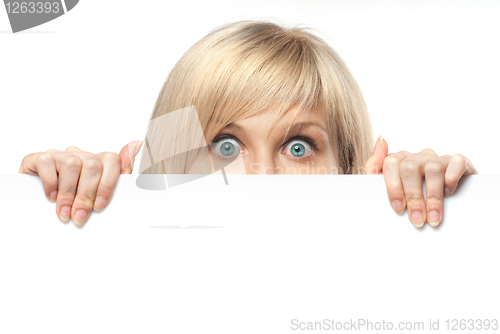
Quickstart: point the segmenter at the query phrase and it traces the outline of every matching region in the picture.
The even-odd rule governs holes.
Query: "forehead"
[[[299,107],[295,106],[283,113],[277,108],[272,108],[247,118],[234,121],[232,124],[240,126],[258,126],[262,127],[266,126],[277,127],[288,127],[298,123],[313,123],[321,127],[326,130],[324,118],[322,112],[316,109],[306,110],[300,109]]]

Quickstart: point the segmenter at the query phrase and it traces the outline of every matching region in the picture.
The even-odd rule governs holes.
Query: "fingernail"
[[[51,192],[50,195],[49,199],[54,202],[57,200],[57,190],[55,190]]]
[[[82,224],[85,222],[87,216],[87,212],[84,210],[77,210],[74,217],[74,221],[77,223]]]
[[[396,200],[391,203],[391,205],[392,207],[395,212],[400,213],[403,209],[403,205],[402,201],[398,200]]]
[[[449,188],[445,187],[444,190],[444,196],[446,197],[450,196],[451,191],[450,190]]]
[[[439,212],[435,210],[433,210],[428,213],[428,216],[427,220],[430,225],[434,227],[438,225],[439,223]]]
[[[137,143],[135,147],[134,154],[132,155],[136,156],[140,150],[143,144],[143,141],[141,141]]]
[[[131,159],[131,165],[132,169],[133,169],[135,161],[135,158],[138,153],[142,147],[143,141],[139,141],[135,146],[134,149],[129,151],[130,161]]]
[[[439,224],[439,212],[435,211],[437,210],[431,210],[427,215],[427,222],[433,226],[436,226],[431,224]]]
[[[106,199],[100,196],[97,196],[94,205],[94,210],[98,212],[102,211],[104,208],[106,203]]]
[[[373,153],[377,153],[381,148],[383,141],[381,136],[379,136],[379,138],[377,140]]]
[[[411,220],[415,227],[422,227],[424,223],[422,217],[423,219],[422,213],[419,211],[413,211],[411,214]]]
[[[70,220],[71,207],[69,206],[63,206],[61,209],[60,218],[62,221],[67,222]]]

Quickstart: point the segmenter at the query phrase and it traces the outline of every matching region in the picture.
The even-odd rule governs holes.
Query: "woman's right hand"
[[[40,175],[46,197],[52,201],[56,201],[56,212],[60,219],[66,222],[71,218],[79,226],[83,225],[88,219],[93,209],[98,212],[103,210],[109,202],[120,174],[132,174],[135,158],[141,148],[143,141],[134,141],[123,147],[119,155],[112,152],[103,152],[96,154],[85,152],[73,146],[64,151],[60,151],[53,149],[43,152],[29,154],[24,157],[18,174]]]

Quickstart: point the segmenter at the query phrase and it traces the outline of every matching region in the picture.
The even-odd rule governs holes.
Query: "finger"
[[[59,178],[58,193],[56,207],[56,212],[62,221],[67,222],[71,219],[71,209],[73,205],[76,190],[79,179],[82,166],[82,162],[80,158],[73,154],[63,152],[58,153],[53,153],[57,164],[59,164]]]
[[[382,174],[383,168],[383,164],[384,160],[387,156],[388,152],[388,146],[386,141],[380,136],[376,144],[373,152],[369,159],[365,162],[364,169],[366,174]]]
[[[98,186],[103,172],[103,164],[97,156],[93,154],[85,152],[77,153],[82,158],[82,166],[79,181],[75,198],[71,211],[71,217],[76,224],[80,226],[84,224],[88,219],[93,207]]]
[[[103,210],[109,202],[113,193],[120,174],[121,168],[120,156],[118,154],[111,152],[103,152],[96,155],[102,160],[103,166],[103,170],[101,178],[97,189],[96,196],[94,203],[93,209],[98,212]]]
[[[427,221],[431,226],[437,226],[443,220],[443,200],[444,178],[444,174],[449,162],[450,158],[446,157],[438,157],[430,160],[425,164],[424,169],[426,188],[426,199]]]
[[[40,153],[33,153],[29,154],[24,157],[19,170],[17,174],[24,174],[33,175],[37,176],[38,175],[36,163],[36,159],[38,155],[43,152],[38,152]]]
[[[424,172],[423,168],[427,162],[433,157],[429,155],[421,155],[417,154],[409,157],[402,161],[400,165],[400,175],[404,190],[408,211],[408,216],[410,220],[415,227],[422,227],[427,219],[426,214],[426,206],[422,186],[423,181],[422,180]]]
[[[445,184],[444,195],[448,196],[452,195],[455,191],[459,182],[460,178],[464,175],[478,174],[477,170],[467,158],[460,154],[456,154],[452,156],[445,173]]]
[[[45,194],[45,196],[51,201],[55,203],[57,199],[58,179],[55,162],[53,155],[50,153],[43,152],[38,154],[34,160],[36,165],[36,170],[42,182]]]
[[[404,191],[402,181],[401,181],[399,168],[401,163],[407,156],[412,154],[406,151],[402,151],[400,152],[391,154],[386,157],[383,163],[383,174],[389,200],[393,209],[397,213],[403,213],[406,206],[406,203]]]
[[[134,166],[135,158],[142,146],[143,142],[141,141],[133,141],[122,148],[122,149],[119,155],[121,159],[121,174],[131,174]]]

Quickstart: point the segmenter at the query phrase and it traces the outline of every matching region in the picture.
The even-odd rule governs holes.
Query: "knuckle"
[[[406,201],[405,200],[404,194],[396,193],[392,194],[388,193],[388,198],[390,202],[392,202],[396,200],[398,200],[402,202]]]
[[[396,185],[388,184],[390,185],[386,185],[386,189],[389,196],[390,197],[398,197],[402,198],[404,197],[404,193],[402,188],[400,185]]]
[[[40,153],[36,158],[36,162],[40,164],[45,164],[49,162],[53,159],[52,155],[49,153]]]
[[[447,185],[451,185],[457,183],[458,183],[459,180],[458,177],[454,176],[448,175],[445,174],[445,184]]]
[[[452,160],[454,160],[461,168],[465,168],[466,166],[466,160],[467,160],[463,155],[459,154],[456,154],[452,156]]]
[[[426,148],[424,149],[419,153],[423,154],[436,155],[435,151],[429,148]]]
[[[103,165],[101,161],[97,158],[93,158],[91,159],[85,160],[83,163],[83,167],[92,173],[97,173],[102,171],[103,167]]]
[[[416,162],[415,161],[406,159],[407,160],[403,160],[400,165],[400,173],[403,175],[412,174],[416,173],[419,169],[419,164]]]
[[[111,180],[102,178],[98,185],[97,194],[98,195],[102,197],[110,196],[114,190],[116,183],[112,182]]]
[[[107,152],[103,154],[102,159],[104,161],[111,164],[116,164],[120,162],[120,156],[117,154],[113,152]]]
[[[95,197],[93,194],[89,193],[78,193],[75,199],[75,203],[80,204],[78,205],[86,208],[90,208],[93,206],[93,202]]]
[[[95,197],[102,197],[107,199],[107,198],[111,197],[111,196],[113,192],[113,187],[105,185],[106,186],[100,186],[98,192],[97,192]]]
[[[431,194],[433,195],[428,195],[426,198],[426,202],[428,203],[437,204],[441,203],[443,200],[443,195],[435,194]]]
[[[79,151],[80,149],[75,146],[71,146],[67,148],[66,151]]]
[[[389,154],[384,160],[383,164],[386,165],[397,165],[399,163],[400,159],[394,154]]]
[[[59,189],[58,192],[58,202],[60,202],[62,206],[67,204],[71,206],[75,198],[75,193],[74,191],[72,192],[68,190],[63,190]]]
[[[31,153],[24,156],[24,157],[22,161],[22,163],[23,165],[27,163],[28,160],[32,160],[36,158],[37,157],[39,153]]]
[[[82,163],[81,159],[76,156],[70,155],[72,156],[67,156],[63,158],[62,163],[67,169],[81,169],[82,165]]]
[[[423,196],[422,196],[415,194],[416,195],[412,195],[406,198],[407,205],[411,207],[419,206],[423,200]]]
[[[54,149],[50,149],[45,152],[47,153],[53,153],[60,152],[58,150]]]
[[[116,183],[114,183],[109,180],[101,180],[100,184],[99,182],[98,190],[97,192],[99,196],[104,197],[111,196],[112,192],[113,193]]]
[[[429,161],[425,166],[425,174],[443,174],[445,170],[445,165],[442,163],[438,161]]]
[[[396,188],[390,188],[392,189],[387,189],[387,197],[389,197],[391,199],[403,199],[404,197],[404,193],[401,192],[400,189]]]

